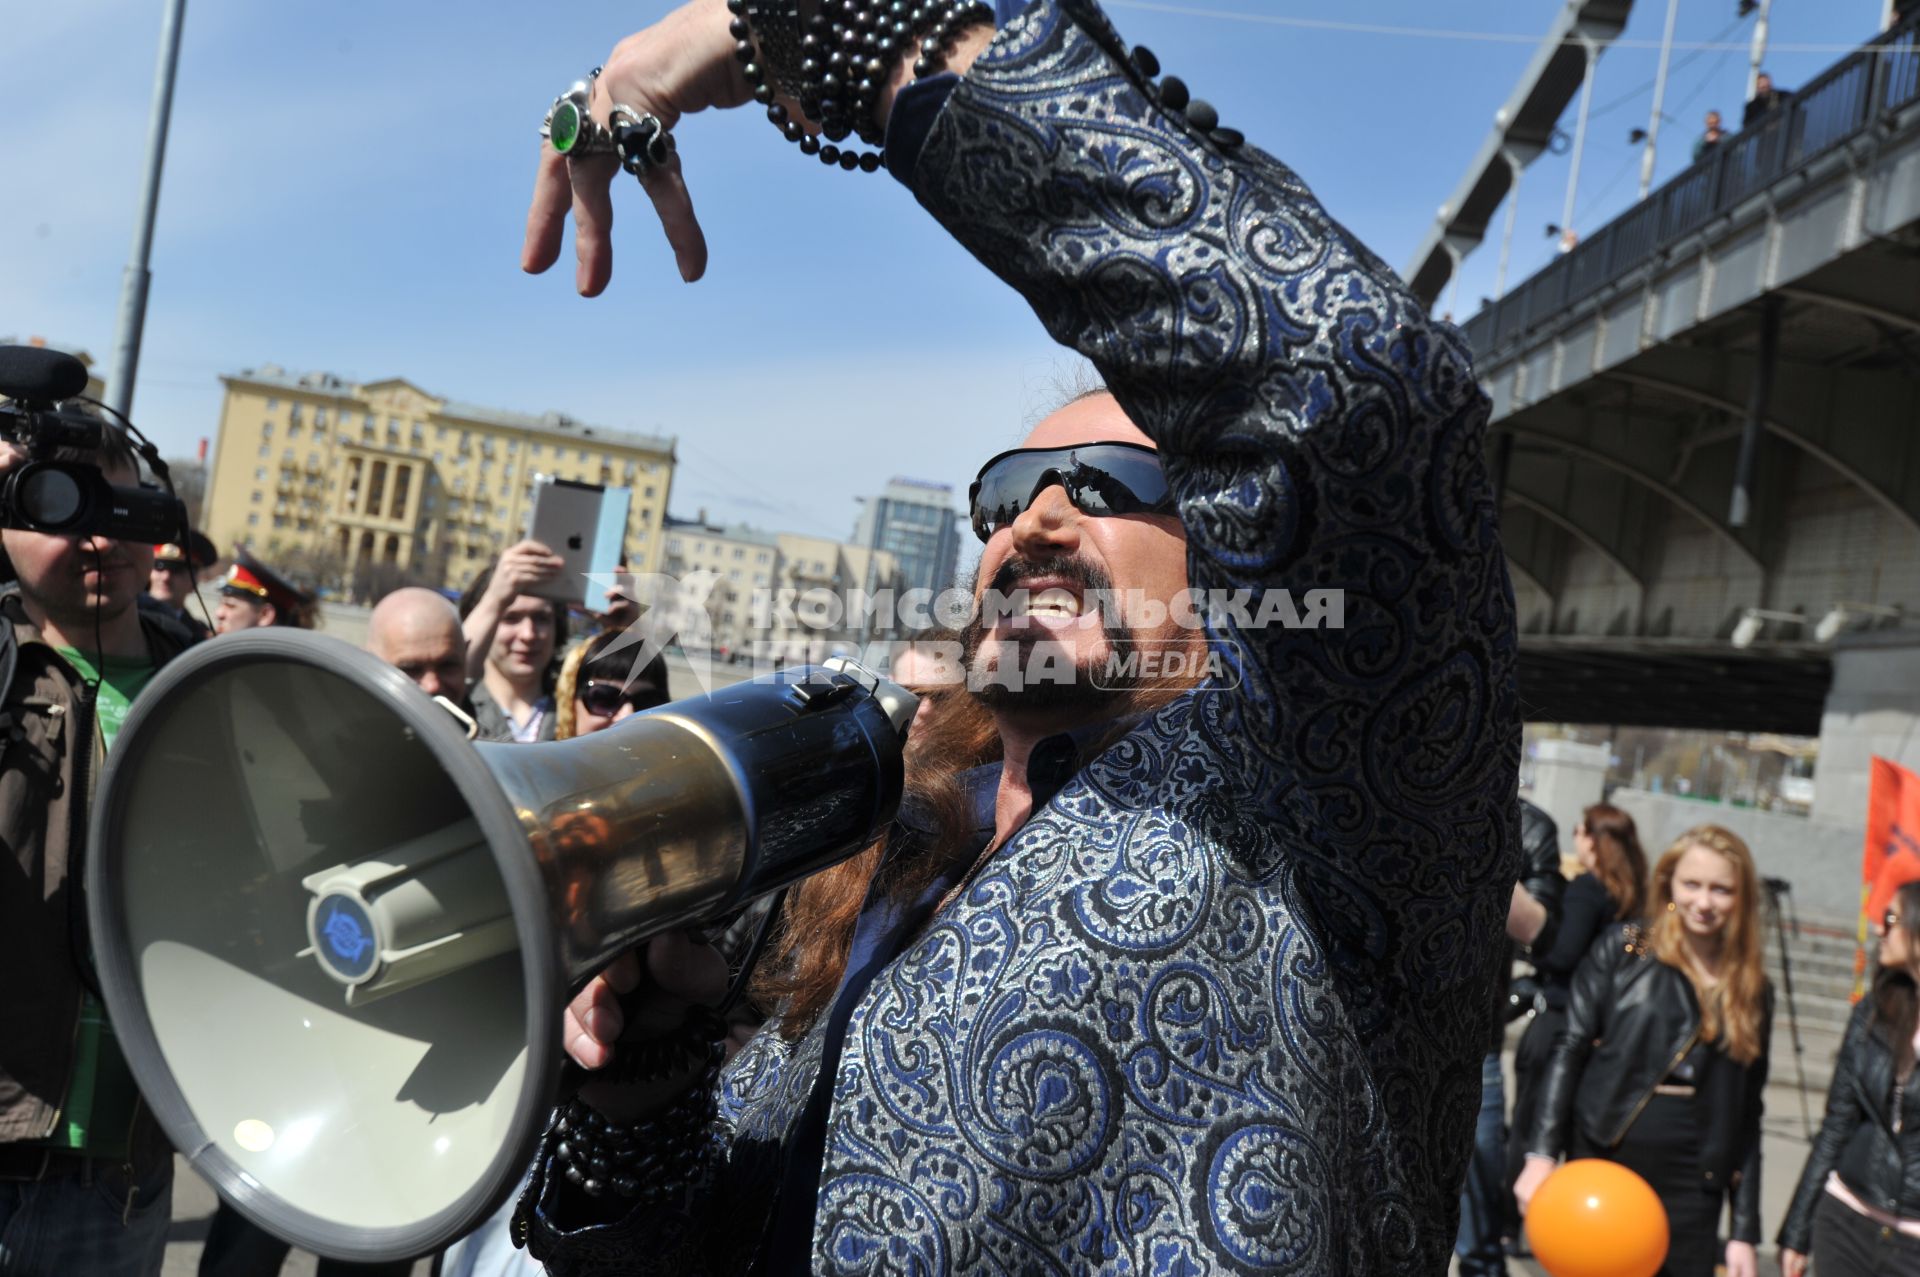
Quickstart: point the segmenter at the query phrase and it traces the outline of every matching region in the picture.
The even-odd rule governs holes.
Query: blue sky
[[[896,474],[965,484],[981,459],[1014,443],[1075,371],[1017,298],[955,248],[891,178],[831,172],[801,158],[753,111],[690,118],[678,130],[685,171],[712,250],[707,279],[685,286],[637,188],[617,190],[614,286],[593,302],[572,292],[571,247],[546,277],[516,269],[540,116],[547,102],[624,35],[672,7],[649,0],[549,5],[348,0],[189,0],[134,417],[169,455],[186,455],[217,426],[221,373],[268,362],[366,380],[400,375],[441,396],[523,411],[556,410],[611,426],[675,434],[681,447],[672,508],[808,533],[848,536],[862,495]],[[1160,0],[1109,0],[1114,21],[1263,147],[1298,168],[1332,212],[1397,267],[1404,267],[1561,5],[1550,0]],[[128,257],[162,10],[161,0],[0,0],[0,170],[0,334],[42,334],[109,360],[122,270]],[[1639,153],[1626,134],[1647,121],[1665,0],[1639,0],[1624,39],[1600,61],[1576,224],[1590,233],[1634,199]],[[1681,0],[1678,40],[1739,46],[1677,52],[1657,181],[1677,171],[1709,105],[1738,118],[1751,22],[1734,24],[1735,0]],[[1775,0],[1769,70],[1787,87],[1811,77],[1877,28],[1883,0]],[[1547,154],[1526,174],[1510,284],[1549,260],[1544,225],[1559,220],[1570,159]],[[1457,295],[1462,319],[1492,287],[1497,243],[1470,258]]]

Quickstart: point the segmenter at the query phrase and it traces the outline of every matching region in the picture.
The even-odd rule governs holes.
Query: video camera
[[[186,524],[184,505],[168,493],[145,487],[114,487],[94,464],[57,458],[60,450],[100,450],[107,424],[67,403],[85,392],[86,367],[69,354],[37,347],[0,347],[0,438],[21,446],[28,454],[27,462],[9,471],[0,485],[0,526],[75,537],[99,535],[122,541],[155,545],[182,537]]]

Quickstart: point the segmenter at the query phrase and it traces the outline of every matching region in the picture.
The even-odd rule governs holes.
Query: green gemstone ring
[[[547,112],[540,131],[557,153],[572,158],[610,153],[613,149],[610,138],[605,129],[594,122],[587,110],[594,81],[602,70],[597,66],[585,79],[574,83],[568,90],[557,98]]]
[[[563,155],[571,154],[580,138],[583,115],[580,106],[569,98],[563,98],[555,103],[548,127],[548,139],[554,150]]]

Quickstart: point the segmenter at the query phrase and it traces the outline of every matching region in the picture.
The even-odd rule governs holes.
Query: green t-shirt
[[[61,1121],[47,1142],[59,1147],[81,1150],[95,1157],[124,1157],[138,1100],[136,1084],[100,1001],[90,992],[84,995],[77,1035],[74,1062]],[[150,659],[106,658],[103,669],[97,669],[89,654],[58,647],[59,654],[88,682],[97,681],[95,713],[103,745],[110,749],[134,699],[156,671]]]

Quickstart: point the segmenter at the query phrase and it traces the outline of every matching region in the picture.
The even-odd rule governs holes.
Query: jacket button
[[[1709,1171],[1705,1173],[1705,1177],[1708,1181],[1712,1181],[1715,1177],[1713,1172]]]

